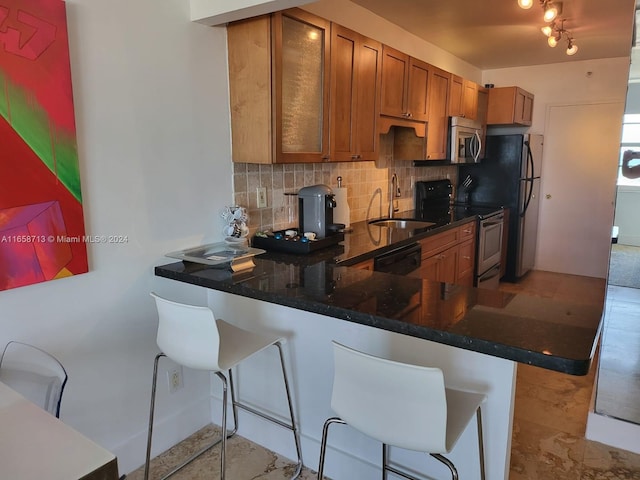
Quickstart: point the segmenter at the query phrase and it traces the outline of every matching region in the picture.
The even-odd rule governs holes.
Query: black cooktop
[[[485,206],[478,206],[456,205],[452,205],[429,207],[425,207],[420,210],[416,210],[416,216],[420,219],[426,221],[434,222],[440,225],[451,223],[462,220],[471,216],[476,216],[481,219],[499,213],[503,210],[499,207]]]

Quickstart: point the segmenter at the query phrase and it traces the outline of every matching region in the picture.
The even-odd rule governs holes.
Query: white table
[[[114,455],[26,399],[6,385],[0,382],[0,478],[20,480],[40,479],[55,480],[118,480],[117,460]]]

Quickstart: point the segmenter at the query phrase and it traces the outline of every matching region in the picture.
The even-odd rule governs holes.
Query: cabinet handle
[[[463,259],[468,260],[472,259],[471,258],[470,256],[463,256]]]
[[[329,161],[330,159],[330,155],[323,155],[322,158],[323,161]]]
[[[352,154],[354,155],[351,155],[351,159],[354,160],[358,159],[359,157],[360,156],[356,154]]]

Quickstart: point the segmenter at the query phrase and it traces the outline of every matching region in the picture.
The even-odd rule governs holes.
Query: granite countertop
[[[354,223],[338,248],[334,248],[333,257],[337,264],[351,265],[396,248],[413,243],[430,235],[434,235],[470,222],[475,222],[478,214],[496,210],[496,208],[478,208],[453,207],[444,210],[440,209],[430,212],[423,212],[420,216],[413,210],[396,213],[394,219],[417,219],[432,222],[432,226],[415,230],[405,229],[386,228],[377,226],[365,221]]]
[[[342,243],[306,256],[267,252],[254,258],[256,266],[252,270],[235,273],[225,269],[187,262],[179,262],[156,267],[154,272],[158,276],[357,323],[574,375],[588,374],[599,333],[603,308],[499,291],[472,288],[353,268],[344,265],[356,263],[380,252],[452,228],[476,218],[462,215],[428,230],[388,234],[383,231],[380,237],[364,222],[355,223]]]

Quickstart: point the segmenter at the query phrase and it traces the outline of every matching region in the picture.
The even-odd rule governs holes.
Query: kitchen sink
[[[391,219],[382,219],[370,221],[369,224],[374,226],[390,228],[403,229],[421,229],[430,227],[437,224],[436,223],[411,219],[397,219],[393,218]]]

